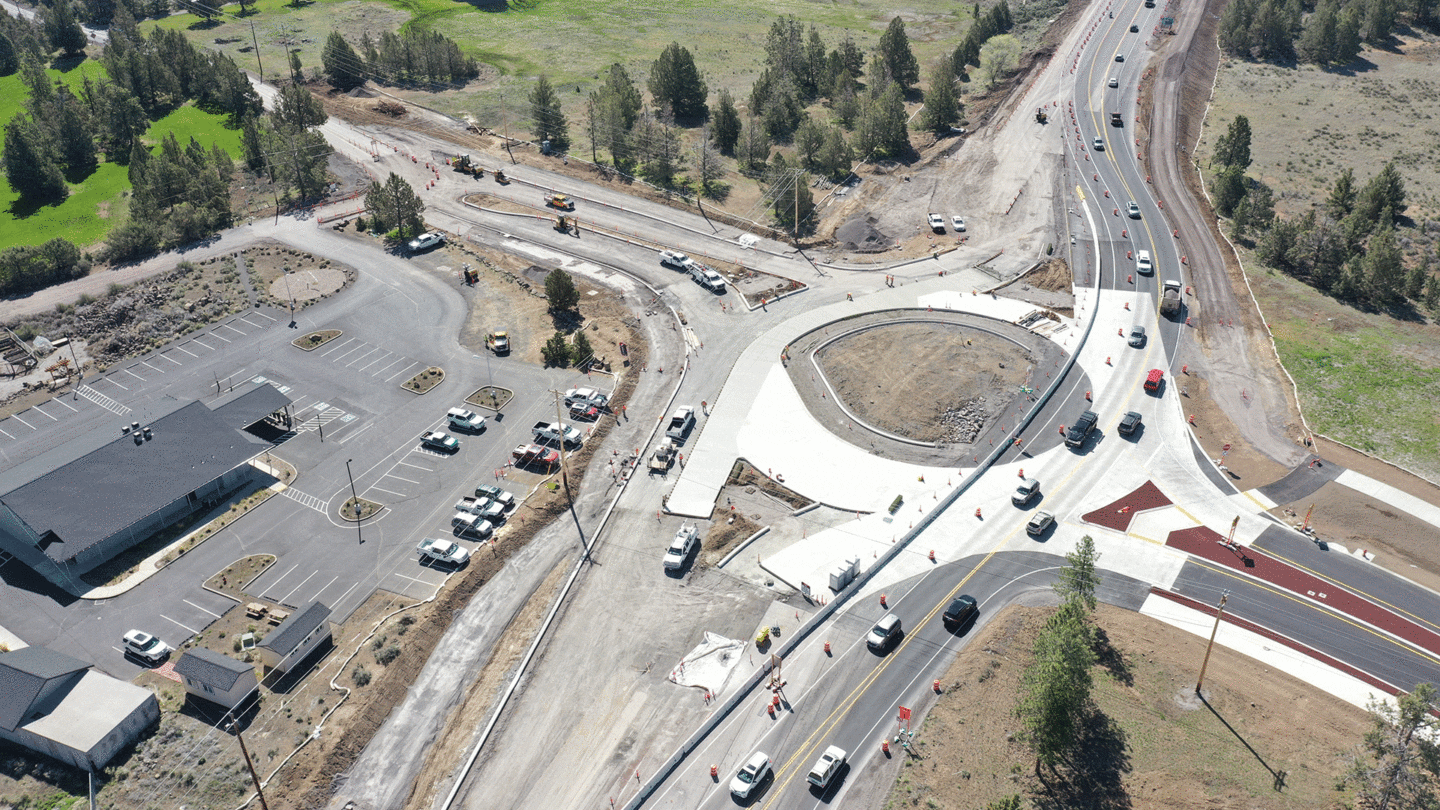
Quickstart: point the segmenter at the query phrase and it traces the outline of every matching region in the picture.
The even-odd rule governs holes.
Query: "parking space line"
[[[357,372],[363,371],[367,369],[371,366],[392,355],[390,352],[386,351],[384,355],[357,369]]]
[[[404,374],[414,367],[421,364],[412,361],[410,365],[405,367],[402,371],[390,377],[385,380],[387,383],[396,378]]]
[[[405,358],[397,356],[397,358],[390,363],[373,373],[372,376],[377,376],[384,372],[397,363],[402,362]]]
[[[77,412],[78,414],[78,409],[72,406],[65,402],[63,398],[56,397],[52,401],[61,405],[69,409],[73,412]]]
[[[336,575],[323,587],[319,591],[315,592],[307,602],[311,601],[318,600],[325,590],[338,579],[338,575]]]
[[[186,625],[163,614],[158,614],[163,618],[179,626],[188,631],[193,635],[198,634],[199,631],[189,627]]]
[[[121,369],[137,379],[142,380],[140,381],[145,381],[145,378],[141,377],[128,369]]]
[[[358,430],[353,432],[338,440],[338,443],[343,445],[344,443],[366,431],[373,425],[373,423],[367,422],[363,427]]]
[[[433,587],[435,583],[431,583],[423,579],[409,576],[395,571],[391,575],[414,582]]]
[[[362,349],[369,344],[362,341],[360,345],[336,357],[334,362],[338,362],[354,352]]]
[[[352,337],[345,342],[321,354],[320,357],[325,357],[337,350],[358,340],[358,338],[354,338]]]
[[[227,343],[227,344],[232,342],[232,340],[223,337],[217,334],[217,330],[212,330],[212,333],[207,333],[206,337],[212,337],[218,339]]]
[[[291,573],[298,567],[298,562],[288,570],[278,579],[270,586],[272,588],[277,585],[287,577]]]
[[[366,490],[367,494],[372,490],[376,490],[397,496],[398,497],[406,497],[405,494],[389,490],[373,485]]]
[[[196,608],[209,615],[218,619],[221,615],[207,609],[206,608],[187,599],[183,599],[184,602]]]
[[[180,351],[189,355],[192,357],[198,358],[198,355],[191,352],[179,346],[174,346],[176,347],[171,347],[175,350]]]
[[[44,411],[37,405],[31,407],[31,409],[44,415],[53,420],[51,421],[58,421],[58,419]]]
[[[395,478],[399,480],[418,485],[420,485],[420,482],[398,476],[391,473],[387,473],[381,476],[383,478]]]
[[[206,344],[202,342],[197,338],[192,338],[190,342],[211,351],[216,351],[215,347],[211,347]]]
[[[278,600],[280,603],[285,604],[290,597],[298,590],[302,587],[319,572],[317,571],[312,571],[312,573],[303,580],[289,592]]]
[[[273,323],[278,319],[269,316],[262,312],[250,312],[244,317],[240,318],[240,320],[244,320],[251,314],[264,318]]]
[[[0,429],[0,433],[3,433],[7,438],[14,439],[14,435],[10,434],[2,429]]]
[[[9,417],[19,422],[32,430],[35,430],[34,426],[27,423],[16,415],[13,414]]]
[[[108,377],[99,378],[103,381],[108,382],[126,391],[131,390],[117,382],[112,377]]]
[[[142,360],[140,363],[159,373],[165,373],[160,369],[147,362]]]
[[[296,406],[297,408],[295,412],[298,413],[298,404],[302,401],[309,398],[311,395],[303,395],[291,401],[292,406]]]
[[[249,334],[235,328],[228,323],[225,324],[221,324],[219,328],[226,328],[230,329],[240,335],[245,336]]]
[[[377,346],[349,363],[345,364],[347,368],[362,359],[380,350]]]
[[[422,466],[412,464],[408,462],[403,461],[399,461],[398,464],[424,470],[425,471],[433,471],[433,468],[426,468]]]
[[[156,356],[163,359],[164,359],[177,365],[183,365],[183,364],[169,357],[162,353]]]

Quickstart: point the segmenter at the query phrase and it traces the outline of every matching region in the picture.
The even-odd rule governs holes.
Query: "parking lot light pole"
[[[353,459],[347,459],[346,464],[347,473],[352,491],[352,502],[355,512],[355,518],[357,529],[357,536],[359,543],[363,544],[363,536],[361,526],[361,507],[355,487],[350,465]]]
[[[289,325],[293,329],[296,325],[294,315],[294,300],[289,281],[290,273],[288,266],[285,266],[283,269],[286,282],[287,294],[289,301],[290,322]]]

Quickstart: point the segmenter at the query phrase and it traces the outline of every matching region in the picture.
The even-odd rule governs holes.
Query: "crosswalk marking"
[[[292,487],[284,489],[282,494],[286,497],[304,506],[324,514],[328,514],[328,502],[317,497],[298,491]]]
[[[79,395],[96,404],[120,416],[124,416],[130,413],[132,409],[123,405],[116,400],[99,392],[87,385],[81,385],[75,390]]]

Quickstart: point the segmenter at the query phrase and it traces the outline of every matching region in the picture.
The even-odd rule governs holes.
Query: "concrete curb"
[[[766,526],[758,530],[740,544],[715,565],[716,568],[722,568],[727,565],[757,539],[770,531],[770,527]]]

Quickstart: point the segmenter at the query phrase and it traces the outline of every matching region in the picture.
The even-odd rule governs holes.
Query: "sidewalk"
[[[1336,482],[1362,493],[1369,495],[1391,506],[1398,508],[1440,529],[1440,507],[1411,495],[1396,488],[1352,470],[1347,469],[1336,478]]]

